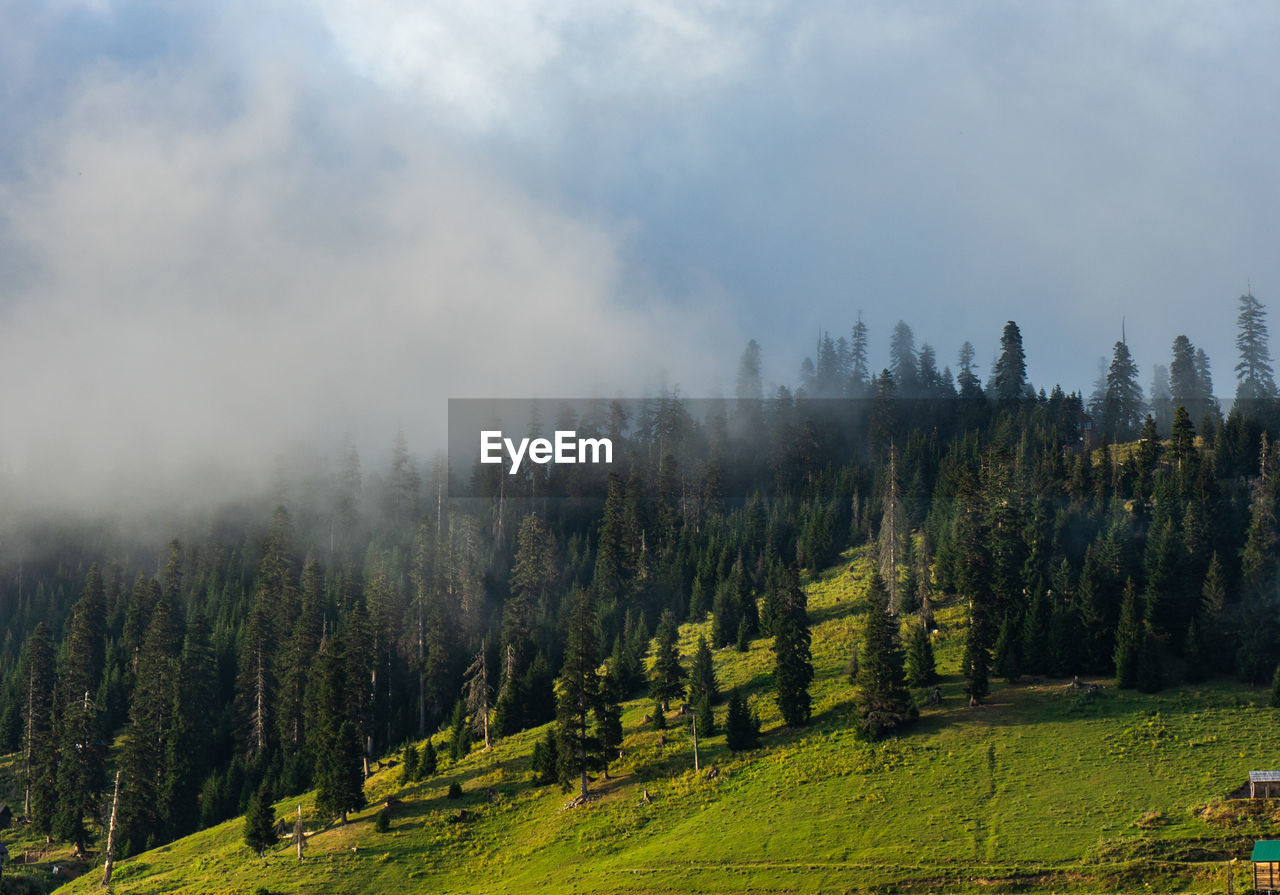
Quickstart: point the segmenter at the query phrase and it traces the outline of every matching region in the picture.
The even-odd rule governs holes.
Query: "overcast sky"
[[[791,384],[820,330],[846,335],[860,310],[870,327],[875,366],[885,365],[890,328],[901,317],[950,364],[969,338],[986,373],[1005,319],[1021,323],[1033,382],[1087,391],[1124,318],[1145,386],[1180,331],[1210,353],[1219,394],[1233,392],[1235,302],[1248,283],[1267,306],[1280,307],[1277,70],[1280,6],[1270,3],[777,3],[746,0],[488,0],[471,4],[389,0],[228,3],[0,0],[0,375],[4,375],[0,460],[18,478],[71,463],[89,478],[149,471],[180,459],[250,465],[290,444],[353,436],[386,445],[399,424],[425,453],[451,397],[642,394],[667,381],[693,396],[731,389],[738,355],[751,336],[764,346],[769,380]]]

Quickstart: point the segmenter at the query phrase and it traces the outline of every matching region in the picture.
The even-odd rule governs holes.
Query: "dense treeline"
[[[867,328],[859,319],[847,339],[822,338],[797,387],[764,394],[761,349],[750,342],[739,366],[735,401],[696,417],[677,393],[655,399],[634,419],[618,404],[598,426],[617,440],[621,472],[608,477],[606,497],[548,499],[545,477],[590,473],[530,465],[492,500],[450,500],[444,464],[421,467],[398,437],[387,469],[365,475],[355,452],[264,506],[223,514],[157,550],[122,545],[97,529],[31,528],[23,558],[6,564],[0,591],[6,635],[0,650],[0,749],[21,752],[26,814],[37,831],[85,846],[102,833],[109,770],[122,771],[117,855],[133,853],[243,812],[250,804],[319,786],[321,810],[338,817],[359,804],[359,766],[449,724],[454,756],[479,742],[558,718],[560,735],[539,743],[539,777],[584,783],[620,743],[617,703],[648,688],[657,721],[686,692],[706,729],[714,728],[711,650],[774,637],[779,703],[788,725],[809,721],[809,630],[799,573],[828,567],[848,545],[869,544],[879,564],[868,602],[871,621],[850,670],[866,732],[874,736],[909,722],[915,711],[908,688],[932,685],[933,602],[959,594],[969,607],[964,666],[971,698],[982,701],[992,676],[1100,674],[1146,690],[1220,673],[1269,682],[1277,665],[1276,558],[1280,412],[1267,354],[1264,309],[1248,295],[1241,299],[1237,401],[1225,419],[1213,396],[1208,358],[1180,335],[1148,405],[1123,339],[1093,395],[1032,388],[1017,324],[1006,324],[988,381],[978,379],[972,345],[961,346],[955,375],[901,322],[891,335],[889,368],[870,372]],[[687,668],[674,650],[676,624],[712,617],[711,640]],[[734,693],[728,725],[735,743],[754,741],[747,705]],[[656,628],[655,666],[645,669]]]

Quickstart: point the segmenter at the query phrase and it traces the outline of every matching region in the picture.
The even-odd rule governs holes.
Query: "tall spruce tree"
[[[674,613],[667,609],[661,616],[655,638],[655,659],[650,675],[650,695],[659,705],[662,712],[669,711],[670,700],[682,698],[685,691],[685,680],[688,674],[681,664],[678,643],[678,625]]]
[[[1020,330],[1013,320],[1006,322],[1001,338],[1001,352],[993,370],[996,398],[1003,403],[1016,402],[1025,396],[1027,388],[1025,355]]]
[[[558,687],[557,716],[557,759],[558,775],[562,785],[569,787],[576,781],[579,785],[581,798],[588,796],[588,772],[599,765],[600,745],[591,724],[592,714],[600,702],[599,651],[595,630],[595,607],[589,591],[580,588],[570,595],[570,611],[565,647],[565,655]]]
[[[612,760],[618,757],[623,737],[623,730],[621,722],[622,709],[621,704],[623,697],[621,683],[610,667],[600,678],[600,693],[598,701],[593,711],[595,722],[595,736],[599,745],[600,755],[599,765],[605,778],[608,779],[608,767]]]
[[[1265,308],[1249,291],[1239,297],[1238,330],[1236,344],[1240,359],[1235,368],[1237,379],[1236,402],[1248,406],[1275,398],[1277,390],[1273,375],[1269,350],[1269,339]]]
[[[244,823],[243,838],[246,846],[260,858],[264,857],[267,850],[279,840],[276,833],[274,811],[269,792],[264,785],[255,791],[250,801]]]
[[[315,744],[314,750],[316,757],[315,780],[316,788],[315,807],[321,817],[340,818],[345,824],[348,812],[364,806],[362,748],[360,733],[350,715],[343,650],[330,638],[325,638],[316,659],[313,698],[313,719],[308,726]]]
[[[102,580],[95,565],[87,577],[84,595],[74,608],[70,634],[59,683],[62,705],[58,728],[57,805],[52,818],[52,831],[55,838],[71,842],[82,852],[89,838],[84,819],[95,816],[97,802],[103,788],[106,748],[99,707],[94,699],[103,670],[105,618]]]
[[[1144,627],[1136,590],[1131,579],[1126,584],[1120,614],[1119,624],[1117,628],[1114,661],[1116,673],[1116,686],[1124,690],[1137,687],[1140,655],[1143,647]]]
[[[124,853],[134,854],[169,839],[169,807],[163,799],[168,770],[166,763],[169,756],[166,740],[173,726],[174,686],[177,681],[180,635],[167,600],[162,598],[152,611],[139,656],[136,683],[130,707],[130,720],[121,754],[122,783],[120,795],[118,842],[124,846]]]
[[[937,672],[930,634],[924,624],[918,623],[912,625],[905,660],[906,683],[912,687],[925,687],[936,683],[939,678]]]
[[[797,572],[793,569],[788,572],[788,582],[784,590],[778,617],[774,623],[775,678],[777,689],[777,702],[784,721],[789,727],[803,726],[809,722],[812,711],[809,689],[814,675],[811,656],[811,635],[807,609],[807,595],[799,583]]]
[[[693,659],[689,684],[689,700],[696,706],[704,697],[710,704],[719,701],[719,691],[714,669],[713,655],[705,636],[700,635]]]
[[[1125,341],[1121,340],[1114,343],[1112,360],[1106,376],[1106,388],[1102,409],[1102,428],[1105,435],[1113,441],[1130,441],[1136,436],[1145,408],[1142,389],[1139,383],[1137,366]]]
[[[874,569],[868,583],[866,623],[858,655],[855,698],[863,732],[874,739],[899,729],[915,717],[917,711],[906,685],[903,654],[899,643],[898,624],[889,613],[889,597],[882,579]]]
[[[962,670],[967,683],[966,691],[973,703],[982,702],[989,690],[990,651],[995,639],[991,562],[983,495],[976,475],[971,469],[964,469],[959,477],[952,533],[955,583],[960,594],[968,599],[968,625],[962,662]]]
[[[736,752],[753,749],[758,746],[760,725],[757,717],[749,708],[747,700],[735,687],[729,694],[725,729],[726,735],[726,744],[731,751]]]
[[[55,677],[54,655],[44,622],[39,622],[27,642],[20,674],[22,693],[22,758],[24,789],[24,814],[36,831],[47,834],[50,830],[56,790],[56,742],[54,734],[53,698]]]

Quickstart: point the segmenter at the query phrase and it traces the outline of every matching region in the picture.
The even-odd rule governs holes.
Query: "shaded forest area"
[[[1208,358],[1181,335],[1148,397],[1123,339],[1091,395],[1032,387],[1017,324],[1007,323],[988,379],[980,381],[969,343],[960,348],[955,375],[901,322],[890,337],[890,367],[870,372],[867,329],[859,320],[847,338],[823,337],[795,387],[764,394],[760,347],[750,342],[738,369],[736,395],[720,415],[694,419],[677,392],[655,398],[641,414],[604,419],[626,473],[609,477],[605,499],[545,499],[544,475],[590,475],[589,470],[529,467],[504,485],[501,499],[449,499],[444,462],[421,466],[397,438],[389,467],[367,474],[352,449],[331,469],[285,477],[275,495],[192,522],[168,544],[138,544],[109,526],[25,523],[0,572],[0,750],[21,753],[26,816],[37,831],[86,848],[102,841],[115,770],[121,778],[116,854],[123,857],[242,813],[248,806],[320,786],[335,816],[353,806],[343,767],[380,758],[448,723],[460,751],[470,735],[499,737],[556,718],[559,685],[561,725],[584,751],[603,731],[587,727],[585,705],[600,705],[601,665],[615,701],[644,687],[652,630],[659,628],[657,667],[675,621],[713,617],[711,649],[727,648],[761,632],[794,644],[787,723],[802,725],[808,628],[795,598],[799,573],[826,568],[850,545],[875,543],[883,586],[872,589],[888,624],[870,626],[898,665],[900,639],[916,654],[937,593],[960,594],[969,605],[964,666],[971,698],[982,701],[991,676],[1105,674],[1146,691],[1211,675],[1270,681],[1280,660],[1276,566],[1279,406],[1269,358],[1264,309],[1251,295],[1240,298],[1236,401],[1225,417],[1214,397]],[[864,695],[864,721],[871,736],[905,721]],[[570,718],[564,695],[577,682],[582,711]]]

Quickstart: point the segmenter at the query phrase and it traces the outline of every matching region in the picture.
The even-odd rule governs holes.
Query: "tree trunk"
[[[114,867],[114,858],[115,838],[117,825],[118,803],[120,790],[121,772],[117,771],[115,782],[105,853],[104,872],[101,886],[109,886]]]

